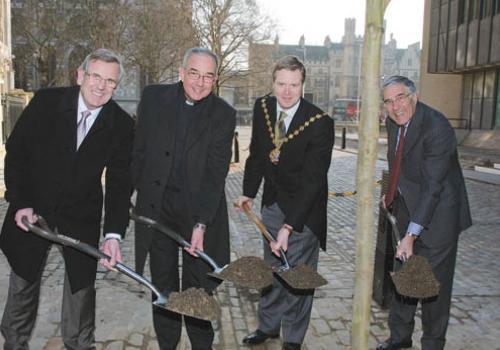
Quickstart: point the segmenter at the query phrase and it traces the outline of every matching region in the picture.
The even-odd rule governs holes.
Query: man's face
[[[119,78],[120,72],[119,64],[114,62],[107,62],[99,60],[92,60],[89,64],[87,73],[83,69],[78,69],[77,76],[77,82],[80,88],[83,99],[88,109],[92,110],[100,107],[107,103],[111,98]]]
[[[416,93],[409,93],[408,88],[402,84],[393,84],[384,88],[383,95],[384,105],[389,117],[399,125],[404,125],[410,120],[415,112],[417,101],[417,97]]]
[[[188,60],[186,66],[179,69],[179,73],[183,86],[186,97],[193,102],[199,101],[206,97],[211,93],[216,80],[217,80],[216,69],[216,65],[215,61],[211,56],[202,54],[193,54]]]
[[[276,97],[278,103],[281,108],[286,109],[290,108],[296,104],[299,100],[302,95],[302,86],[303,88],[302,75],[300,70],[293,70],[282,69],[275,72],[275,76],[273,84],[273,93]]]

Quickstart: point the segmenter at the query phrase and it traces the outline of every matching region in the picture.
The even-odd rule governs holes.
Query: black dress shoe
[[[385,341],[377,345],[377,346],[376,350],[395,350],[411,348],[412,346],[412,342],[411,340],[398,342],[390,338]]]
[[[257,330],[243,338],[243,342],[244,344],[255,345],[260,344],[264,342],[268,339],[275,338],[279,337],[279,334],[269,334],[265,333],[258,329]]]
[[[282,350],[300,350],[301,348],[301,344],[299,343],[284,342]]]

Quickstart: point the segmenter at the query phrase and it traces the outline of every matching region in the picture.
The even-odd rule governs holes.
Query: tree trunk
[[[353,304],[352,330],[351,339],[353,350],[363,350],[368,349],[368,341],[370,321],[373,273],[373,244],[374,210],[375,165],[377,157],[379,130],[380,88],[380,71],[381,49],[383,30],[383,17],[385,9],[390,0],[366,0],[366,13],[362,68],[362,114],[360,119],[356,185],[357,191],[356,255],[355,284]]]

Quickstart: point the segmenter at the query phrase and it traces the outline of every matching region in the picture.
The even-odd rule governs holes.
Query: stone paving
[[[500,350],[500,289],[500,262],[497,258],[500,253],[500,186],[482,182],[466,180],[475,224],[463,234],[460,239],[450,323],[446,350],[491,349]],[[328,204],[329,219],[327,252],[320,252],[319,272],[328,279],[329,284],[316,291],[310,327],[303,346],[305,350],[349,349],[354,281],[355,245],[355,218],[356,196],[346,197],[331,197]],[[96,338],[98,350],[130,350],[135,349],[154,350],[158,348],[151,320],[150,292],[127,277],[118,273],[99,270],[96,284],[97,292]],[[214,350],[250,349],[240,344],[243,336],[257,327],[256,310],[259,295],[256,291],[240,289],[225,281],[218,289],[216,295],[222,309],[222,318],[214,323],[216,334]],[[31,348],[37,350],[58,350],[63,348],[60,336],[60,306],[64,268],[62,259],[57,249],[53,247],[44,273],[38,321],[31,343]],[[247,255],[262,256],[262,243],[260,234],[246,216],[235,211],[230,204],[241,194],[242,168],[241,164],[232,167],[227,180],[226,191],[229,207],[232,253],[232,259]],[[330,190],[336,192],[353,191],[355,180],[356,154],[351,152],[341,152],[337,150],[334,154],[329,174]],[[377,342],[388,337],[387,310],[382,310],[373,302],[369,342],[370,349],[374,349]],[[2,311],[7,292],[9,269],[5,258],[0,252],[0,311]],[[122,248],[126,265],[133,267],[133,230],[129,232]],[[252,348],[258,350],[276,350],[281,348],[281,341],[276,339]],[[245,159],[248,137],[240,134],[241,159]],[[417,319],[413,349],[419,350],[420,322]],[[178,350],[190,350],[188,338],[183,334]],[[377,163],[377,179],[387,164],[380,159]],[[4,200],[0,198],[0,216],[3,220],[7,205]],[[380,196],[378,187],[375,196]],[[4,342],[0,336],[0,347]]]

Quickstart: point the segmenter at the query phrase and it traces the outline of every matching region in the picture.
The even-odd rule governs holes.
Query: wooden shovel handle
[[[267,230],[265,226],[258,216],[254,213],[248,204],[249,203],[244,203],[241,207],[236,203],[234,203],[234,206],[242,209],[249,218],[255,223],[259,230],[269,242],[276,242],[274,238],[272,236]]]

